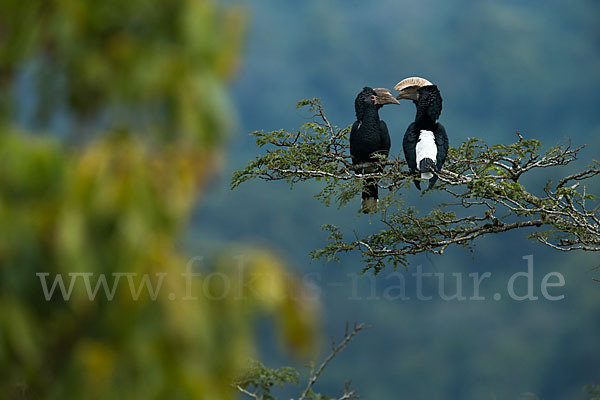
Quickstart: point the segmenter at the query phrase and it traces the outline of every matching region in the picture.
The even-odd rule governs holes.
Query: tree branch
[[[317,381],[331,360],[337,356],[352,340],[359,332],[367,328],[367,326],[363,324],[354,324],[353,330],[349,332],[348,322],[347,324],[343,340],[336,346],[332,338],[332,351],[323,361],[316,370],[312,371],[311,372],[307,386],[298,400],[305,400],[311,391],[313,386]],[[351,399],[354,395],[354,391],[349,391],[349,387],[347,383],[344,395],[339,399]]]
[[[261,363],[255,360],[251,361],[246,370],[231,385],[236,391],[256,400],[276,400],[271,393],[272,386],[277,385],[283,387],[286,383],[299,384],[299,373],[295,369],[288,367],[273,369],[266,367]],[[352,331],[349,331],[349,324],[346,323],[345,333],[341,342],[336,346],[335,341],[332,337],[332,351],[316,369],[313,367],[310,372],[307,385],[298,399],[303,400],[316,398],[323,399],[327,398],[333,400],[333,398],[317,394],[312,391],[313,386],[321,376],[323,372],[328,365],[354,338],[360,332],[368,327],[363,324],[354,324]],[[342,395],[336,400],[343,400],[358,399],[359,397],[351,387],[351,382],[347,381],[344,386]]]
[[[544,187],[527,188],[520,182],[523,176],[542,172],[551,168],[565,167],[575,162],[584,146],[572,148],[570,144],[554,146],[542,152],[540,141],[527,139],[517,132],[518,141],[507,145],[489,145],[478,139],[469,139],[456,148],[450,148],[444,169],[435,173],[439,179],[433,190],[444,193],[453,200],[441,203],[427,215],[421,215],[416,208],[404,204],[401,191],[420,178],[407,173],[404,161],[391,157],[372,163],[352,164],[348,146],[348,128],[340,129],[330,124],[318,100],[310,100],[298,104],[312,109],[315,120],[304,125],[298,132],[277,131],[269,133],[255,132],[258,147],[268,146],[267,153],[250,162],[247,168],[234,174],[232,188],[249,179],[259,178],[267,181],[284,180],[292,184],[312,179],[324,181],[324,187],[316,196],[327,205],[335,202],[341,207],[359,196],[367,180],[390,192],[379,200],[380,217],[385,229],[378,233],[346,242],[338,227],[326,226],[331,235],[325,248],[313,252],[313,256],[337,261],[340,253],[359,250],[367,264],[366,269],[374,269],[376,273],[389,263],[406,265],[406,256],[427,252],[440,255],[450,246],[456,245],[470,248],[475,240],[489,234],[496,234],[518,229],[536,229],[529,237],[551,248],[563,251],[600,251],[600,208],[594,196],[588,193],[588,186],[600,173],[600,164],[597,160],[579,172],[571,173]]]

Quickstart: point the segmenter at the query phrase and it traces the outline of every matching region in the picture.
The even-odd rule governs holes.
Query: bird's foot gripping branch
[[[380,189],[387,189],[387,194],[379,199],[379,213],[383,228],[378,233],[362,236],[354,232],[351,240],[335,225],[324,225],[329,234],[328,243],[321,249],[313,251],[313,257],[336,261],[340,253],[359,251],[366,264],[365,271],[372,270],[375,274],[389,264],[406,266],[408,255],[423,253],[442,254],[448,247],[456,245],[470,248],[478,237],[531,227],[529,237],[551,248],[562,251],[600,251],[600,208],[594,195],[589,192],[599,187],[600,163],[595,160],[577,172],[574,164],[583,148],[559,145],[543,150],[538,139],[525,139],[518,133],[515,143],[489,145],[478,139],[469,139],[456,148],[450,148],[444,167],[437,175],[439,182],[422,196],[436,195],[437,204],[428,214],[403,200],[402,193],[408,191],[415,177],[409,174],[404,161],[392,155],[378,161],[374,173],[361,173],[366,166],[353,164],[349,154],[348,139],[349,128],[338,128],[330,123],[318,99],[300,101],[297,107],[306,107],[314,117],[297,131],[254,132],[257,146],[267,151],[250,162],[245,169],[235,173],[232,182],[233,189],[247,180],[256,178],[268,181],[284,180],[292,184],[308,180],[323,181],[323,187],[315,196],[328,206],[334,203],[341,208],[360,195],[368,180],[371,185],[374,179]],[[546,180],[548,170],[556,178]]]

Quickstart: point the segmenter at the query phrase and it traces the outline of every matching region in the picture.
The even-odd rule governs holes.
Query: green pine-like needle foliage
[[[425,214],[419,207],[404,201],[402,194],[411,189],[412,181],[419,178],[409,175],[403,159],[391,156],[378,162],[385,167],[384,172],[357,174],[361,166],[352,165],[348,143],[348,128],[340,128],[330,123],[318,98],[299,102],[297,107],[306,107],[314,118],[296,131],[254,132],[257,146],[267,150],[249,163],[245,169],[234,173],[232,184],[233,188],[250,179],[281,180],[294,184],[309,180],[324,181],[322,188],[315,196],[325,204],[343,207],[359,195],[367,179],[376,177],[381,192],[388,192],[379,201],[379,217],[384,226],[378,233],[362,236],[356,233],[350,240],[338,226],[327,224],[323,227],[329,234],[327,245],[311,253],[313,257],[336,261],[341,253],[359,250],[366,265],[363,271],[379,272],[387,266],[407,266],[407,256],[422,253],[442,254],[449,246],[473,247],[476,238],[523,228],[535,228],[529,237],[560,251],[600,251],[600,215],[596,198],[587,188],[600,173],[600,163],[593,159],[584,170],[573,173],[571,168],[584,146],[574,148],[569,144],[561,144],[544,149],[539,140],[523,138],[517,131],[515,143],[490,145],[480,139],[472,138],[449,150],[446,162],[435,187],[422,194],[443,200]],[[549,168],[562,168],[563,176],[535,187],[522,183],[527,176],[542,173]]]

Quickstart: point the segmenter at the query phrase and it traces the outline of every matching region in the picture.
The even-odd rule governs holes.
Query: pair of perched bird
[[[391,144],[390,136],[385,122],[379,119],[378,110],[386,104],[400,104],[399,99],[412,100],[416,107],[415,121],[409,125],[404,136],[403,143],[404,154],[411,175],[419,174],[421,179],[429,181],[429,189],[437,182],[437,177],[433,172],[439,172],[446,158],[448,147],[448,138],[444,127],[437,121],[442,111],[442,100],[438,87],[423,78],[413,77],[402,80],[393,88],[400,92],[395,98],[389,90],[382,88],[373,89],[366,87],[359,93],[355,101],[356,120],[352,126],[350,137],[350,150],[353,164],[357,166],[358,173],[373,173],[382,170],[381,164],[376,163],[388,155]],[[365,214],[377,212],[378,190],[376,178],[367,179],[362,196],[362,210]],[[421,191],[420,181],[415,179],[414,184]]]

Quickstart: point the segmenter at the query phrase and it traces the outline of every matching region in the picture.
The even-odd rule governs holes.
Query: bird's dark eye
[[[376,99],[376,95],[370,95],[370,100],[374,102]]]

